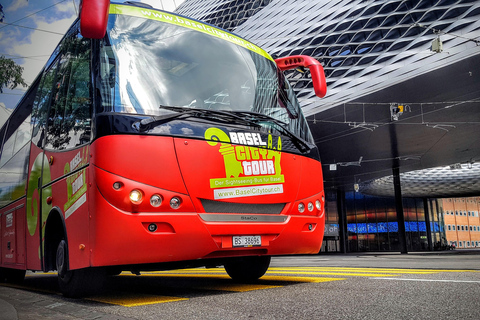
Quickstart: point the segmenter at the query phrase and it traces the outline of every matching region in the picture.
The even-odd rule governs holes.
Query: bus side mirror
[[[311,74],[313,84],[315,93],[318,97],[322,98],[326,95],[327,89],[326,81],[324,71],[322,65],[315,59],[309,56],[301,55],[292,56],[275,59],[275,61],[281,71],[292,69],[299,67],[304,67],[309,69]]]
[[[108,17],[109,10],[110,0],[81,0],[80,7],[80,29],[82,36],[86,38],[99,39],[103,38],[106,32]]]

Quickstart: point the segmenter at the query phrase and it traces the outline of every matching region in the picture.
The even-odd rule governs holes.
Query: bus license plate
[[[244,247],[261,246],[261,236],[233,236],[233,247]]]

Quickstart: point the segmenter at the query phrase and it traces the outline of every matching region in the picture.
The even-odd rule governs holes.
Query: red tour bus
[[[322,67],[316,60],[306,56],[294,56],[275,60],[261,48],[231,33],[192,19],[132,3],[119,4],[96,0],[83,0],[81,12],[0,132],[0,151],[1,281],[23,281],[26,271],[57,271],[60,291],[67,296],[80,296],[100,287],[104,278],[124,271],[161,270],[188,267],[223,266],[232,278],[239,281],[251,281],[265,275],[272,255],[317,254],[321,246],[324,230],[324,189],[319,153],[298,102],[282,71],[303,66],[310,70],[316,95],[323,97],[327,91]]]

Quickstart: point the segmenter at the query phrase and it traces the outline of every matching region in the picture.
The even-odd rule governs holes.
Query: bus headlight
[[[173,209],[178,209],[180,207],[181,203],[181,199],[178,197],[172,197],[170,201],[170,207]]]
[[[315,205],[318,211],[319,210],[320,211],[322,207],[321,204],[320,200],[316,200]]]
[[[139,190],[135,189],[131,191],[129,197],[132,203],[137,204],[141,203],[143,196],[142,192]]]
[[[301,214],[302,213],[305,211],[305,205],[303,203],[299,203],[298,206],[298,210]]]
[[[157,194],[155,194],[151,196],[150,200],[150,204],[154,207],[159,207],[162,203],[162,197],[159,195]]]
[[[312,202],[309,202],[307,206],[309,212],[312,212],[314,208],[314,206]]]

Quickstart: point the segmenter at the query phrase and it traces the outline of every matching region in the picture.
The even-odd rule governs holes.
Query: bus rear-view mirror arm
[[[105,35],[107,26],[110,2],[110,0],[81,0],[80,5],[80,11],[79,15],[80,19],[80,28],[82,36],[86,38],[99,39],[103,38]]]
[[[326,95],[327,89],[326,81],[324,71],[322,65],[315,59],[309,56],[303,55],[297,55],[293,56],[286,57],[274,59],[281,71],[283,71],[300,67],[304,67],[309,69],[311,74],[313,84],[315,93],[318,97],[322,98]]]

